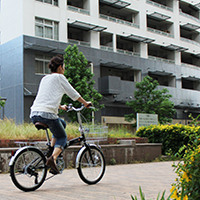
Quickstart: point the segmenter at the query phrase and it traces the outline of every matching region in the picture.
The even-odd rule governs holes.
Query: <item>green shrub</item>
[[[113,157],[110,161],[110,165],[115,165],[116,163],[116,161]]]
[[[200,130],[200,127],[191,126],[187,125],[176,124],[174,125],[153,125],[146,127],[141,127],[136,133],[137,136],[142,137],[147,137],[150,143],[162,143],[162,154],[165,155],[170,151],[173,155],[177,153],[182,146],[188,144],[190,140],[190,137],[194,137],[194,136],[199,134]]]
[[[190,141],[191,145],[185,146],[180,150],[185,149],[184,155],[182,160],[176,165],[174,165],[175,169],[176,174],[177,173],[178,177],[175,181],[177,182],[173,184],[172,185],[172,189],[170,190],[175,190],[174,195],[173,193],[172,197],[174,200],[181,199],[181,196],[183,196],[185,200],[199,200],[200,198],[200,137],[199,135],[193,136],[194,137],[190,137]]]
[[[175,167],[175,172],[176,172],[178,176],[179,177],[175,179],[175,183],[172,184],[172,187],[170,191],[172,193],[167,198],[166,200],[199,200],[200,198],[200,136],[197,136],[195,140],[190,142],[193,143],[187,147],[185,146],[180,149],[181,152],[183,148],[187,150],[185,150],[184,155],[180,162],[176,165],[174,163],[173,167]],[[164,191],[160,199],[160,194],[158,194],[157,200],[165,200],[165,192]],[[140,194],[141,200],[145,200],[145,196],[140,187],[139,190],[140,190]],[[132,200],[137,200],[138,198],[131,195]]]

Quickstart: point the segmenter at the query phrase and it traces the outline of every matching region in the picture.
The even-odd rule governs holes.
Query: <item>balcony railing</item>
[[[159,3],[148,0],[146,0],[147,3],[153,5],[167,10],[173,12],[173,8],[160,4]]]
[[[90,43],[85,41],[81,41],[72,39],[68,39],[68,42],[72,44],[77,44],[78,45],[90,47]]]
[[[138,28],[141,27],[137,24],[127,21],[116,18],[109,16],[101,14],[98,16],[102,19],[103,19],[117,23],[123,24],[129,26],[136,27],[134,28]]]
[[[187,42],[195,45],[200,46],[200,43],[196,41],[191,40],[186,38],[181,37],[180,39],[185,42]]]
[[[68,9],[69,10],[81,13],[82,14],[90,15],[90,11],[85,9],[80,8],[68,5],[67,7]]]
[[[147,30],[154,33],[162,35],[169,37],[174,38],[174,35],[166,32],[155,29],[151,28],[148,27]]]
[[[120,53],[132,56],[136,56],[140,57],[140,53],[136,52],[134,52],[126,50],[121,49],[117,49],[117,52]]]
[[[151,56],[149,55],[148,57],[149,59],[159,61],[168,63],[173,64],[175,63],[175,61],[170,59],[166,59],[159,57]]]
[[[113,52],[113,47],[101,45],[100,48],[102,50],[110,51]]]
[[[200,23],[200,19],[197,18],[188,14],[183,12],[179,9],[179,14],[183,16],[187,17],[196,21],[199,23]]]
[[[192,64],[185,63],[181,63],[181,66],[193,68],[193,69],[197,67],[199,68],[200,66]]]

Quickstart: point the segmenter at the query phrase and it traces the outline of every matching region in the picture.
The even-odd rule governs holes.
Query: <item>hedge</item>
[[[162,143],[162,154],[165,155],[169,152],[173,154],[177,153],[180,148],[184,145],[187,145],[190,140],[190,138],[194,136],[195,135],[199,135],[200,131],[200,127],[178,124],[174,124],[176,125],[152,125],[145,127],[140,127],[136,133],[137,136],[142,137],[147,137],[149,143]]]

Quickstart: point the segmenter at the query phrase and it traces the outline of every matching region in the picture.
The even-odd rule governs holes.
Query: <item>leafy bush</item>
[[[190,123],[190,125],[199,126],[200,124],[199,118],[200,116],[199,114],[196,118],[193,117],[191,113],[189,115],[189,118],[193,119],[192,120]]]
[[[191,145],[187,146],[188,147],[184,146],[179,150],[181,151],[184,149],[186,149],[182,160],[178,164],[174,166],[176,170],[175,172],[177,173],[178,177],[175,181],[177,182],[173,184],[172,185],[172,189],[170,190],[175,190],[174,195],[173,193],[172,198],[175,200],[179,199],[181,200],[181,196],[184,196],[183,200],[199,200],[200,198],[200,136],[198,135],[193,135],[190,139],[190,141]]]
[[[190,137],[193,137],[199,134],[200,130],[200,127],[191,126],[187,125],[176,124],[174,125],[153,125],[146,127],[141,127],[136,133],[137,136],[142,137],[147,137],[150,143],[162,143],[162,154],[165,155],[169,152],[174,155],[178,152],[181,147],[188,144],[190,140]]]
[[[176,165],[174,163],[173,167],[175,167],[175,172],[177,173],[178,177],[179,178],[175,179],[176,183],[173,183],[170,192],[172,193],[167,198],[166,200],[199,200],[200,198],[200,136],[197,136],[195,140],[190,142],[193,144],[188,147],[184,146],[183,148],[180,148],[181,153],[184,147],[186,149],[182,160]],[[158,194],[157,199],[158,200],[165,200],[164,194],[165,196],[165,191],[164,191],[160,199],[160,193]],[[145,200],[145,196],[140,187],[139,190],[140,190],[140,194],[141,200]],[[132,200],[136,200],[138,199],[136,196],[134,197],[131,195]]]
[[[175,200],[200,200],[200,140],[199,127],[191,126],[172,125],[170,126],[163,126],[161,127],[157,126],[147,127],[143,127],[138,131],[143,131],[144,135],[146,136],[145,132],[151,131],[151,136],[153,141],[155,135],[159,133],[159,129],[161,133],[163,133],[162,127],[165,131],[165,134],[169,134],[171,138],[179,138],[177,137],[171,137],[175,134],[179,134],[184,136],[178,136],[183,137],[183,141],[188,143],[180,148],[176,154],[177,158],[181,161],[176,165],[172,165],[175,169],[178,176],[175,180],[170,191],[171,193],[167,199],[168,200],[172,199]],[[144,193],[143,195],[142,191],[140,186],[140,194],[141,200],[145,200]],[[164,196],[165,192],[164,191],[160,199],[161,200],[165,200]],[[133,197],[131,194],[132,200],[137,200],[137,196]],[[156,200],[159,200],[159,194]],[[169,139],[166,136],[165,139]],[[164,138],[162,134],[162,139]],[[177,131],[180,130],[180,132]],[[173,147],[174,143],[172,146]]]
[[[116,163],[116,161],[113,157],[110,161],[110,165],[115,165]]]

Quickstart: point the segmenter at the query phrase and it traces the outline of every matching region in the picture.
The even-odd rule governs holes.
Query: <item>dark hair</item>
[[[61,65],[63,66],[64,60],[63,56],[61,55],[57,55],[53,57],[48,65],[48,68],[50,68],[51,72],[56,72],[58,67]]]

